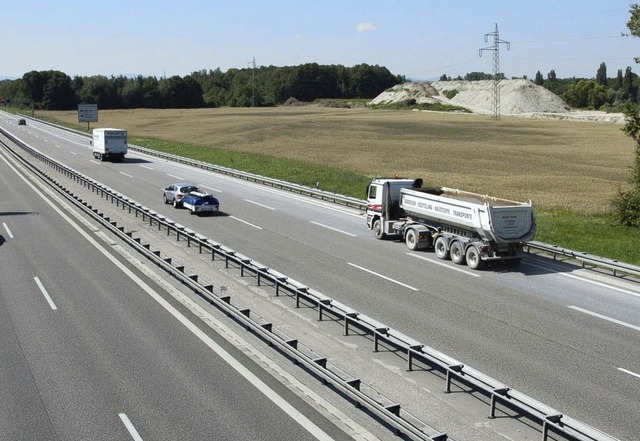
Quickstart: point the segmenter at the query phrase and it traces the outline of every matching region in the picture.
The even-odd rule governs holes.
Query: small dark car
[[[206,212],[211,213],[215,212],[219,210],[219,201],[214,195],[203,192],[192,192],[183,197],[182,203],[183,207],[189,210],[191,214],[197,214]]]
[[[22,118],[18,120],[18,125],[26,125],[26,120],[23,118]]]

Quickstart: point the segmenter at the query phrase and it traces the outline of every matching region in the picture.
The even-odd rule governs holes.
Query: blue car
[[[193,191],[186,195],[182,199],[182,206],[190,211],[191,214],[197,214],[205,212],[213,213],[219,210],[219,200],[213,195],[205,192]]]

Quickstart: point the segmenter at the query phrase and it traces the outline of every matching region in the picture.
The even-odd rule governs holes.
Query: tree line
[[[174,76],[169,78],[145,77],[106,76],[70,77],[65,73],[53,70],[27,72],[21,79],[0,81],[0,96],[10,102],[35,105],[47,110],[73,110],[81,103],[97,104],[100,109],[133,108],[177,108],[271,106],[281,104],[292,97],[301,101],[311,101],[324,98],[341,99],[372,99],[386,89],[406,81],[405,76],[393,75],[386,67],[364,64],[347,67],[340,65],[320,65],[316,63],[288,67],[262,66],[258,68],[232,69],[223,72],[219,69],[198,71],[184,77]]]

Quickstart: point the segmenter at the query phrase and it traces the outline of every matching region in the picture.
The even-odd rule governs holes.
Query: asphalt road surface
[[[497,265],[481,272],[438,260],[432,252],[410,252],[404,245],[391,241],[376,241],[368,230],[362,213],[174,163],[132,152],[123,163],[102,163],[92,158],[88,138],[70,134],[29,120],[26,126],[18,126],[15,118],[0,113],[0,125],[44,153],[175,220],[376,319],[579,420],[622,439],[634,440],[640,432],[637,401],[640,394],[640,289],[638,284],[539,259],[524,259],[519,269],[506,269]],[[222,214],[213,218],[191,216],[185,211],[162,204],[162,188],[174,182],[192,181],[220,198]]]

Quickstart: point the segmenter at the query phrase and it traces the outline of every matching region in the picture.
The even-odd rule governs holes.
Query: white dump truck
[[[102,161],[108,160],[117,161],[122,161],[124,158],[128,150],[127,140],[128,136],[127,131],[122,129],[108,128],[97,128],[93,130],[93,136],[90,143],[93,147],[93,156]]]
[[[377,178],[370,183],[367,190],[367,224],[378,240],[392,235],[403,239],[409,249],[434,249],[437,257],[441,259],[450,259],[457,264],[466,264],[473,269],[480,269],[487,261],[500,260],[513,267],[520,263],[525,242],[533,240],[536,230],[533,208],[531,202],[519,202],[443,187],[422,188],[422,180]]]

